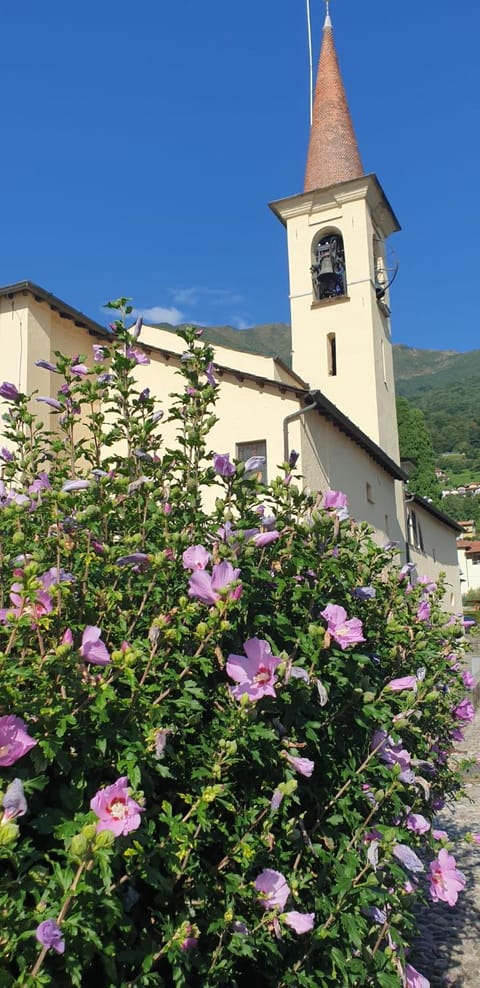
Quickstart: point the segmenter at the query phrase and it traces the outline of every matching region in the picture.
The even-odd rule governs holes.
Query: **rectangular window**
[[[337,376],[337,364],[336,341],[335,333],[329,333],[327,336],[327,358],[328,372],[329,376]]]
[[[366,494],[367,500],[368,502],[373,504],[374,500],[373,489],[371,484],[367,482],[366,485]]]
[[[264,461],[258,471],[261,475],[261,479],[263,483],[267,483],[267,457],[266,440],[257,440],[259,441],[241,442],[236,444],[236,458],[241,461],[244,462],[255,456],[264,457]]]
[[[418,550],[425,552],[424,547],[423,536],[419,520],[417,518],[415,510],[411,510],[408,514],[407,525],[408,523],[408,543]]]

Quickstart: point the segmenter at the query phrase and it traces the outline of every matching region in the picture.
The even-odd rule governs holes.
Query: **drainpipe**
[[[312,410],[318,410],[314,401],[313,403],[292,413],[285,418],[283,422],[284,455],[284,461],[288,463],[290,451],[289,447],[288,428],[291,422],[305,415]],[[310,394],[309,397],[313,397]]]

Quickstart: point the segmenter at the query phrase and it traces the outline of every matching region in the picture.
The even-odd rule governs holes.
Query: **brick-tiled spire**
[[[323,30],[323,37],[317,77],[304,188],[305,192],[357,178],[364,174],[357,143],[343,85],[334,42],[332,24],[327,5],[327,14]]]

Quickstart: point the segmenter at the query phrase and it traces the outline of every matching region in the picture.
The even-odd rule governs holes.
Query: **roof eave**
[[[447,525],[457,532],[463,532],[464,530],[458,523],[443,512],[426,499],[417,494],[409,495],[409,499],[413,500],[413,502],[422,507],[428,512],[434,516],[440,521]]]
[[[318,410],[323,416],[331,421],[343,432],[366,452],[379,465],[396,480],[407,481],[407,474],[384,451],[345,415],[320,391],[316,390],[309,393],[309,403],[315,403]]]
[[[78,326],[86,329],[94,335],[109,336],[108,330],[103,326],[51,293],[48,292],[40,286],[33,282],[28,280],[0,287],[0,297],[13,297],[16,295],[25,295],[30,294],[38,301],[47,303],[53,311],[57,311],[61,318],[71,319]]]

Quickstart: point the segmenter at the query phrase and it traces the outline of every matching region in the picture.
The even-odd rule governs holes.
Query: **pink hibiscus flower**
[[[140,826],[140,814],[143,810],[138,803],[128,795],[128,777],[120,777],[114,784],[99,790],[90,802],[90,806],[99,819],[97,826],[97,832],[109,830],[116,836],[126,835]]]
[[[430,988],[430,982],[411,965],[407,963],[405,970],[405,976],[406,980],[405,984],[405,988]]]
[[[395,692],[395,691],[412,690],[416,691],[417,687],[417,676],[405,676],[390,681],[385,688]]]
[[[29,736],[25,729],[25,724],[22,719],[14,715],[5,715],[0,718],[0,766],[4,767],[12,765],[36,745],[37,741]]]
[[[314,761],[306,758],[294,756],[285,752],[284,756],[290,765],[300,774],[308,778],[312,775],[315,765]]]
[[[299,935],[310,931],[313,929],[315,917],[315,913],[302,913],[294,910],[285,913],[282,917],[285,923],[295,931]]]
[[[276,870],[270,869],[264,869],[258,876],[254,883],[255,889],[261,893],[260,902],[264,909],[272,909],[276,908],[283,909],[290,894],[290,888],[284,875]]]
[[[252,703],[264,696],[275,696],[275,671],[281,661],[280,657],[272,655],[269,643],[255,637],[244,643],[246,656],[232,654],[228,656],[226,667],[227,674],[240,685],[230,688],[231,695],[240,700],[243,695],[247,695]]]
[[[456,859],[444,847],[439,853],[437,858],[431,862],[429,867],[430,875],[430,886],[429,890],[433,901],[442,901],[446,902],[451,906],[456,904],[459,892],[465,888],[466,882],[465,876],[461,872],[456,869]]]

